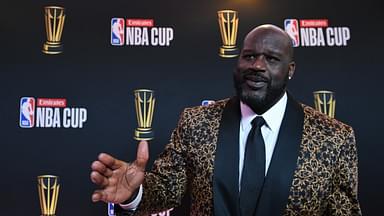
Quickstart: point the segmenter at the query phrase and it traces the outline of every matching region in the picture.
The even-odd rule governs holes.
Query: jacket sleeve
[[[347,215],[349,216],[362,215],[358,200],[358,161],[356,145],[354,133],[351,127],[347,136],[346,135],[345,143],[340,146],[339,153],[337,160],[336,167],[334,174],[332,188],[333,186],[333,190],[328,198],[328,202],[327,215]]]
[[[143,185],[143,196],[135,215],[147,215],[151,213],[161,212],[180,205],[183,196],[187,185],[186,148],[189,138],[188,125],[186,116],[188,116],[185,110],[181,115],[177,128],[173,132],[169,144],[167,144],[164,150],[155,162],[151,171],[146,173]]]

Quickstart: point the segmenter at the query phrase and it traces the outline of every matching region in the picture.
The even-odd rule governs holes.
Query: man
[[[151,172],[145,172],[145,166],[148,159],[148,144],[143,141],[139,143],[136,160],[129,164],[102,153],[92,165],[91,180],[101,188],[92,194],[92,200],[117,203],[130,202],[125,208],[137,208],[135,213],[140,215],[167,209],[178,205],[188,186],[191,192],[191,215],[240,215],[244,216],[253,215],[269,216],[280,215],[361,215],[357,194],[357,156],[354,135],[352,128],[320,113],[305,105],[297,103],[286,91],[286,85],[294,74],[295,66],[291,39],[284,31],[274,25],[262,25],[252,30],[245,38],[234,79],[237,96],[217,102],[207,107],[197,107],[185,109],[173,134],[170,142],[156,161]]]

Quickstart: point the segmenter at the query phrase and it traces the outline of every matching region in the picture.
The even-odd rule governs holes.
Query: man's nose
[[[266,64],[264,55],[259,55],[257,56],[256,56],[252,65],[253,69],[258,70],[265,70],[266,68]]]

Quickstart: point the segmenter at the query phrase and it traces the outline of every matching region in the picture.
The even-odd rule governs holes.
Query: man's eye
[[[253,55],[244,55],[243,57],[247,60],[251,60],[255,59],[255,56]]]
[[[268,62],[275,62],[280,61],[278,58],[271,56],[267,56],[265,57]]]

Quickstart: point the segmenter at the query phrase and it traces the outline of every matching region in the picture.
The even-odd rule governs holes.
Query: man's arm
[[[339,155],[337,159],[336,168],[333,179],[333,191],[328,198],[328,204],[327,215],[346,215],[350,216],[361,215],[361,211],[358,199],[358,161],[355,138],[352,128],[350,128],[349,133],[346,138],[344,144],[340,146]]]
[[[148,213],[154,213],[164,211],[177,206],[180,204],[185,192],[187,184],[187,145],[189,138],[189,130],[186,111],[184,111],[180,118],[177,128],[173,132],[169,144],[167,144],[164,150],[155,162],[151,171],[145,174],[145,179],[143,183],[143,193],[142,199],[136,213],[138,215],[148,215]]]
[[[170,143],[166,147],[164,151],[154,163],[152,171],[145,173],[145,166],[149,157],[147,141],[141,141],[138,146],[137,155],[136,160],[131,163],[127,163],[119,160],[107,154],[103,153],[99,155],[98,160],[92,163],[91,181],[100,187],[93,192],[92,199],[95,202],[100,201],[116,203],[126,203],[132,199],[136,198],[135,193],[141,185],[143,186],[142,197],[137,199],[140,203],[134,213],[138,215],[145,215],[162,211],[167,210],[180,204],[186,188],[187,182],[187,155],[186,150],[190,135],[189,124],[186,120],[188,115],[186,111],[184,111],[179,121],[177,128],[173,131]],[[130,213],[135,209],[128,208]]]

